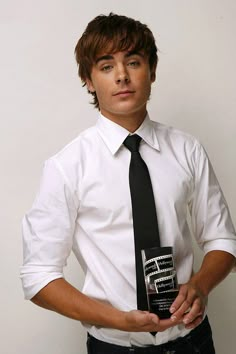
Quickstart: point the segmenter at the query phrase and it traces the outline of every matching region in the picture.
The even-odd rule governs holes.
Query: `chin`
[[[120,105],[121,106],[117,107],[116,113],[118,114],[120,112],[122,114],[129,114],[137,112],[139,112],[145,109],[146,111],[146,102],[143,103],[138,105],[131,104],[127,102],[125,105],[125,103]]]

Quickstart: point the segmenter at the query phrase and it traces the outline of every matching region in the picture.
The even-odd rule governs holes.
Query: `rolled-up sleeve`
[[[236,238],[235,231],[230,214],[228,206],[209,159],[204,149],[200,144],[196,144],[195,148],[192,155],[195,173],[194,177],[195,183],[190,207],[193,230],[194,235],[199,245],[204,251],[206,253],[213,250],[220,250],[228,252],[235,256],[236,256]]]
[[[63,277],[63,268],[71,251],[73,242],[73,237],[78,207],[72,191],[64,173],[59,164],[55,159],[50,159],[45,164],[38,194],[31,209],[25,216],[23,220],[23,266],[21,267],[20,276],[22,281],[25,298],[30,299],[39,291],[50,282],[56,279]]]

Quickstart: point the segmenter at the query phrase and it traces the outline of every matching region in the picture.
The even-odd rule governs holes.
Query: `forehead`
[[[106,54],[107,55],[111,55],[115,54],[119,52],[130,52],[143,53],[143,55],[145,51],[140,43],[134,40],[132,41],[130,37],[125,37],[127,38],[116,38],[110,39],[106,38],[102,38],[98,41],[93,49],[93,58],[95,62],[98,57],[99,57]]]
[[[126,59],[127,59],[134,56],[138,56],[144,58],[142,59],[146,59],[147,57],[147,55],[142,51],[133,50],[115,51],[116,52],[104,50],[97,54],[94,60],[94,62],[96,65],[99,61],[104,60],[121,59],[119,58]]]

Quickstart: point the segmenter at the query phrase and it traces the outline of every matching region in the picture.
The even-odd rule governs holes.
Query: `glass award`
[[[170,314],[169,309],[174,300],[178,294],[178,289],[177,276],[174,264],[174,260],[172,251],[172,247],[155,247],[151,248],[142,250],[142,256],[144,271],[147,295],[149,307],[149,311],[158,315],[159,318],[162,319],[168,318],[172,315]]]

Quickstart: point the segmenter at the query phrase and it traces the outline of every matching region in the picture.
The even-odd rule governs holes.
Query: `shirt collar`
[[[96,126],[100,135],[107,146],[113,155],[117,152],[123,143],[123,142],[130,133],[130,132],[121,126],[105,117],[100,113]],[[147,114],[143,122],[139,128],[133,134],[138,134],[145,142],[156,150],[160,151],[160,148],[158,140],[156,131],[154,129],[152,122]]]

